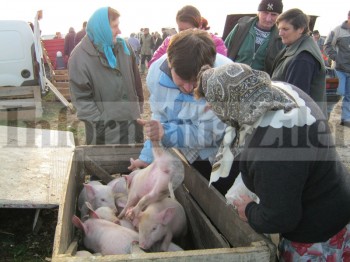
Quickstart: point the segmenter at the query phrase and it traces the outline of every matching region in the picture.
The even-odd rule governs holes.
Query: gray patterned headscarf
[[[232,63],[220,67],[212,68],[208,66],[204,66],[199,74],[198,81],[198,86],[195,92],[197,97],[205,96],[206,101],[210,104],[211,108],[218,117],[229,126],[225,129],[225,135],[215,158],[213,165],[209,184],[218,180],[219,178],[228,176],[234,158],[240,153],[241,149],[239,145],[244,139],[245,134],[251,131],[265,113],[269,111],[275,111],[283,109],[286,112],[298,107],[292,96],[281,89],[272,85],[269,75],[262,71],[253,70],[248,65],[237,63]]]
[[[251,69],[249,66],[239,63],[232,63],[219,67],[211,68],[200,73],[199,84],[198,90],[204,95],[206,100],[210,105],[215,114],[224,122],[233,127],[238,131],[243,124],[250,125],[254,124],[258,119],[268,111],[283,109],[287,112],[298,106],[291,96],[290,96],[282,90],[271,85],[271,81],[269,76],[266,72]]]

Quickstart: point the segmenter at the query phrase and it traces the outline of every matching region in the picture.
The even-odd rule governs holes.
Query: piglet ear
[[[94,210],[91,204],[89,203],[91,202],[86,201],[85,204],[89,210],[95,211]]]
[[[76,227],[80,229],[85,233],[86,233],[86,229],[83,222],[75,215],[72,218],[72,222]]]
[[[100,219],[99,215],[93,210],[90,209],[89,212],[89,217],[91,218]]]
[[[166,225],[174,218],[175,212],[175,207],[170,207],[162,211],[158,214],[158,216],[160,220],[159,222],[164,225]]]
[[[125,178],[128,190],[130,188],[134,174],[134,172],[136,173],[135,171],[139,172],[137,171],[139,170],[136,170],[132,172],[128,175],[123,175],[124,179]]]
[[[94,199],[96,194],[95,189],[92,185],[88,184],[84,184],[84,185],[86,192],[87,199],[90,200]]]

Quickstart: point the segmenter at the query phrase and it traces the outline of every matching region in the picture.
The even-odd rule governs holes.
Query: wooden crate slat
[[[68,70],[66,69],[63,70],[57,69],[55,71],[54,69],[54,74],[57,75],[67,75],[68,77]]]
[[[67,82],[69,81],[68,76],[69,75],[55,75],[52,77],[54,81],[63,81]]]
[[[57,87],[55,88],[68,89],[69,89],[69,82],[61,82],[53,81],[52,83]]]
[[[4,111],[0,111],[0,119],[2,120],[13,121],[21,119],[22,120],[31,120],[35,119],[37,114],[37,110],[35,109],[27,109],[25,110]],[[42,116],[38,116],[39,119]]]
[[[194,248],[197,249],[220,248],[225,247],[231,247],[222,237],[208,219],[202,211],[198,205],[187,191],[184,185],[181,185],[175,192],[176,199],[180,202],[186,211],[188,230],[192,233],[192,237],[194,241]]]
[[[21,87],[0,87],[0,98],[3,98],[15,96],[25,96],[29,95],[33,96],[34,95],[34,91],[35,89],[39,89],[39,86],[23,86]]]
[[[0,110],[3,110],[17,108],[35,108],[35,102],[34,98],[28,98],[24,99],[18,99],[4,100],[0,100]]]

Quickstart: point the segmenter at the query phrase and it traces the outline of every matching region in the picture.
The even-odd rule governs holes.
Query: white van
[[[34,35],[33,31],[27,22],[14,20],[0,20],[0,86],[31,86],[38,85],[38,68],[35,57]]]

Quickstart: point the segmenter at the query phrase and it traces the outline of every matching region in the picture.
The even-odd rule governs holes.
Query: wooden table
[[[12,127],[4,126],[0,126],[0,208],[51,208],[59,205],[63,187],[66,185],[75,148],[73,135],[71,132],[51,130]]]

